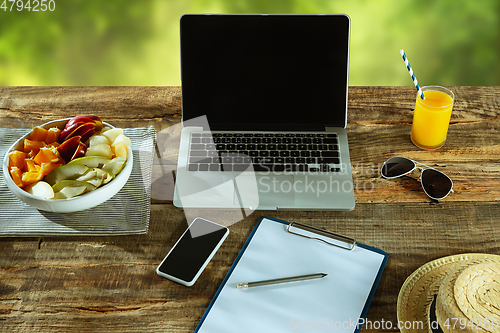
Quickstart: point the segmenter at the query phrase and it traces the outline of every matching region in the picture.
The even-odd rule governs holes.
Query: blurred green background
[[[37,12],[0,10],[0,86],[29,85],[180,85],[178,17],[185,13],[347,13],[351,18],[350,85],[413,85],[399,53],[400,48],[404,49],[421,85],[500,85],[500,0],[494,0],[353,0],[347,1],[325,0],[132,0],[126,1],[104,0],[55,0],[55,11]]]

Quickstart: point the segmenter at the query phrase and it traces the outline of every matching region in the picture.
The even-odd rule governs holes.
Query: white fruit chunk
[[[75,179],[78,181],[89,181],[91,179],[95,178],[97,176],[97,172],[94,170],[92,170],[88,169],[90,170],[83,175]]]
[[[75,180],[80,181],[84,181],[89,183],[96,187],[96,188],[102,185],[104,181],[104,176],[98,176],[96,170],[100,170],[96,168],[95,169],[88,171],[88,172]]]
[[[80,164],[86,166],[90,168],[100,168],[105,164],[110,162],[111,161],[109,158],[100,156],[87,156],[79,158],[78,158],[71,161],[66,165],[76,164]]]
[[[109,162],[110,163],[105,164],[102,169],[104,171],[108,171],[112,173],[115,177],[122,170],[125,164],[126,160],[126,158],[122,157],[117,157],[113,159]]]
[[[100,133],[103,135],[108,138],[109,141],[112,142],[121,134],[123,134],[123,129],[119,128],[114,128],[107,131]]]
[[[105,157],[111,159],[113,155],[110,145],[106,144],[102,144],[95,146],[91,146],[87,149],[86,154],[86,156],[100,156]]]
[[[108,126],[104,126],[101,130],[100,133],[103,133],[111,129],[112,129],[112,128]]]
[[[115,146],[114,147],[114,152],[116,157],[122,157],[127,158],[127,147],[122,143],[120,143]]]
[[[90,141],[89,144],[91,146],[96,146],[100,144],[111,144],[111,143],[107,137],[102,135],[94,135],[90,137]]]
[[[43,180],[51,185],[53,185],[64,180],[73,180],[79,177],[88,172],[89,168],[83,165],[79,164],[67,164],[57,168],[50,173],[46,176],[45,176]]]
[[[31,194],[41,198],[44,199],[50,199],[54,197],[54,192],[51,186],[51,185],[44,181],[38,181],[36,182],[31,184],[26,187],[26,191]]]
[[[111,145],[114,147],[118,145],[118,144],[122,144],[126,147],[130,146],[131,145],[131,141],[130,138],[129,138],[123,134],[121,134],[117,136]]]
[[[53,189],[55,193],[60,192],[63,188],[68,187],[81,187],[81,186],[85,187],[86,191],[91,191],[95,189],[95,188],[96,187],[89,183],[84,181],[70,180],[64,180],[60,182],[59,182],[52,186]]]
[[[102,169],[97,168],[93,169],[96,171],[97,175],[97,177],[102,177],[103,179],[103,184],[106,184],[114,178],[114,176],[111,172],[102,170]]]
[[[104,182],[104,177],[97,177],[97,176],[92,179],[86,181],[93,185],[97,188],[101,186]]]
[[[82,194],[86,192],[87,188],[86,186],[68,186],[64,187],[59,191],[55,193],[55,195],[54,199],[65,199],[74,197]]]

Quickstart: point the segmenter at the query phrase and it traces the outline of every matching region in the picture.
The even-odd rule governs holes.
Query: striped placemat
[[[0,170],[0,237],[11,236],[60,236],[108,235],[146,234],[148,230],[150,214],[151,196],[151,178],[156,131],[152,126],[124,129],[124,134],[131,139],[134,161],[132,172],[127,182],[119,192],[105,203],[84,211],[71,213],[56,213],[39,210],[28,205],[16,198],[11,192],[7,186],[2,172]],[[0,161],[2,161],[8,149],[17,139],[30,131],[30,129],[20,129],[0,128]]]

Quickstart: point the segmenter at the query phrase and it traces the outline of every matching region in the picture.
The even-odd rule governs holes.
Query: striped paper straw
[[[414,84],[417,89],[419,96],[420,94],[421,99],[424,99],[424,95],[421,89],[415,76],[407,58],[403,49],[402,50],[401,48],[400,53],[406,65],[408,71],[412,79]]]

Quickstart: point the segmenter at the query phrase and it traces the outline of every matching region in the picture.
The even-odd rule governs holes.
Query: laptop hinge
[[[339,129],[338,128],[338,127],[325,127],[325,131],[328,132],[334,132]]]

